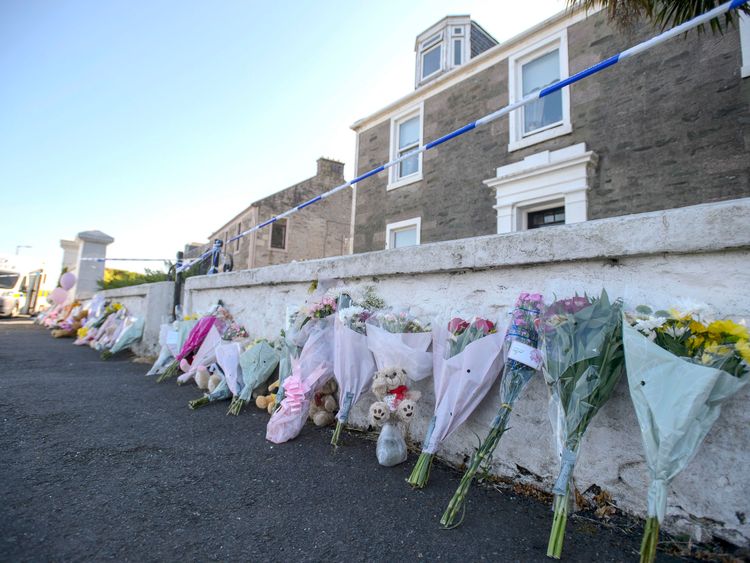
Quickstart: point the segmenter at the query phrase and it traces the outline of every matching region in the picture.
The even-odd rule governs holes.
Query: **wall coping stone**
[[[186,291],[195,291],[301,282],[322,278],[350,278],[492,269],[523,265],[604,259],[660,254],[703,253],[750,248],[750,197],[733,200],[595,220],[549,228],[425,244],[417,246],[277,265],[210,276],[197,276],[186,279]]]

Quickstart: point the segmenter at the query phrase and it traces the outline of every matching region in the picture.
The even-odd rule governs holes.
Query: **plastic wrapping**
[[[555,495],[553,524],[548,545],[547,555],[555,559],[561,556],[568,511],[570,484],[581,441],[589,424],[598,411],[610,398],[624,370],[624,358],[622,346],[622,308],[620,300],[611,303],[605,290],[599,298],[577,297],[557,301],[547,307],[542,328],[543,373],[550,393],[550,416],[561,461],[561,469],[552,491]]]
[[[500,331],[489,334],[467,345],[461,352],[449,357],[449,350],[455,342],[451,338],[448,330],[443,323],[433,329],[433,361],[435,404],[434,416],[421,450],[426,453],[433,454],[437,451],[443,441],[471,415],[485,396],[500,373],[503,363],[503,337]]]
[[[128,316],[123,320],[120,332],[109,351],[111,354],[115,354],[130,347],[141,339],[144,328],[144,319],[131,316]]]
[[[242,387],[241,367],[240,366],[241,345],[237,342],[231,342],[229,343],[221,343],[215,350],[216,361],[223,373],[226,384],[234,396],[238,395]]]
[[[398,425],[388,422],[383,425],[377,441],[376,448],[376,454],[378,462],[381,466],[391,467],[407,461],[408,453],[407,447],[402,430]]]
[[[681,472],[695,455],[707,433],[720,415],[722,403],[748,383],[748,376],[738,377],[716,368],[698,364],[676,356],[653,342],[626,323],[623,323],[623,337],[629,389],[639,423],[651,482],[648,493],[648,517],[656,516],[661,523],[666,513],[667,488],[672,479]]]
[[[375,371],[375,361],[368,347],[368,336],[349,327],[346,318],[342,319],[340,315],[336,315],[334,325],[333,370],[339,389],[339,402],[340,408],[336,418],[343,423],[347,422],[351,407],[355,404],[363,393],[367,391],[372,382],[372,378]],[[342,314],[346,313],[345,309]]]
[[[194,378],[197,370],[200,366],[207,367],[216,361],[216,349],[223,341],[220,333],[216,326],[212,325],[206,334],[197,350],[194,354],[190,363],[190,368],[184,373],[177,378],[177,383],[182,384],[188,382]]]
[[[578,297],[557,301],[548,307],[542,331],[545,380],[550,390],[550,418],[554,429],[562,465],[560,475],[553,490],[556,495],[565,495],[582,437],[594,416],[610,397],[624,370],[624,361],[621,337],[621,301],[610,302],[608,295],[603,291],[599,298]]]
[[[279,360],[279,353],[267,341],[263,340],[252,346],[239,356],[242,378],[242,387],[238,395],[241,400],[245,402],[249,401],[252,391],[267,381],[277,367]]]
[[[408,377],[415,382],[432,375],[433,365],[432,354],[429,350],[432,343],[432,333],[425,323],[420,323],[413,318],[399,313],[385,312],[374,316],[367,321],[367,343],[374,357],[378,370],[396,366],[406,370]],[[428,328],[422,332],[397,332],[401,330],[408,330],[410,326]]]
[[[308,416],[309,406],[315,392],[333,377],[333,316],[320,319],[312,319],[306,322],[308,337],[297,361],[292,359],[292,376],[288,377],[284,384],[285,390],[293,381],[302,395],[285,396],[279,407],[272,415],[267,427],[266,439],[275,443],[283,443],[296,437],[303,427]]]
[[[205,316],[197,321],[188,334],[179,352],[175,357],[178,362],[183,359],[189,359],[190,356],[196,353],[211,329],[216,323],[216,318],[212,316]]]

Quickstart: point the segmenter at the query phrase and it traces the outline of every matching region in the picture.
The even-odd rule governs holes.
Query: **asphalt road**
[[[211,405],[194,412],[187,409],[187,401],[200,395],[195,387],[179,387],[172,383],[158,384],[144,376],[148,366],[117,358],[104,362],[92,349],[73,346],[71,340],[53,340],[48,332],[27,322],[0,321],[0,424],[0,561],[98,560],[139,561],[209,560],[236,561],[390,561],[394,560],[497,561],[549,561],[545,555],[552,514],[547,504],[508,492],[479,487],[471,493],[465,522],[458,530],[442,531],[438,521],[461,475],[443,466],[434,467],[428,489],[413,492],[404,481],[417,457],[395,468],[383,468],[376,463],[373,442],[344,434],[344,444],[334,453],[329,444],[331,430],[307,426],[295,441],[277,446],[264,441],[267,415],[252,406],[237,417],[225,416],[227,404]],[[569,521],[563,558],[569,561],[637,561],[641,530],[626,533],[576,516]]]

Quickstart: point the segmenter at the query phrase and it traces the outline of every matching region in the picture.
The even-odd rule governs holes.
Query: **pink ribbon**
[[[283,403],[288,406],[292,413],[297,413],[301,412],[303,404],[305,400],[305,395],[307,390],[303,381],[299,375],[293,375],[284,380],[284,398]]]

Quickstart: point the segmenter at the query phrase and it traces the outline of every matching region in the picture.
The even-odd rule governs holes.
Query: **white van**
[[[26,264],[24,260],[14,257],[6,257],[0,256],[0,316],[15,316],[19,314],[32,314],[36,312],[37,304],[45,292],[41,290],[46,277],[43,268],[34,268],[34,264]]]
[[[8,270],[0,270],[0,316],[17,316],[26,307],[26,298],[28,290],[28,283],[27,276]]]

